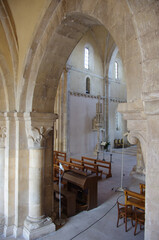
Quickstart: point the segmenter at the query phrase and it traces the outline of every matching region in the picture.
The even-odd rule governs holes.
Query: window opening
[[[116,131],[119,131],[120,129],[120,114],[121,113],[117,112],[115,114],[115,119]]]
[[[115,79],[118,79],[118,64],[115,60]]]
[[[86,80],[86,93],[89,94],[90,94],[90,78],[87,77]]]
[[[86,46],[85,51],[84,55],[85,53],[84,58],[84,66],[87,70],[89,67],[89,50]]]

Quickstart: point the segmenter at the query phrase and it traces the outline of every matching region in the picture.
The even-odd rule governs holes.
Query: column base
[[[13,230],[14,226],[13,225],[11,226],[6,226],[5,224],[3,233],[4,237],[7,237],[13,235]]]
[[[14,226],[13,231],[13,236],[16,238],[22,235],[23,231],[23,227],[20,227]]]
[[[144,181],[145,181],[145,169],[144,169],[140,167],[138,167],[135,165],[130,173],[130,175],[137,179]]]
[[[0,233],[1,235],[4,231],[4,217],[2,215],[0,218]]]
[[[4,230],[4,225],[0,225],[0,234],[3,234]]]
[[[31,221],[29,217],[28,216],[24,223],[23,236],[26,240],[31,240],[36,239],[45,235],[50,234],[50,233],[55,231],[55,224],[53,223],[52,222],[51,218],[48,217],[36,222],[35,221]]]

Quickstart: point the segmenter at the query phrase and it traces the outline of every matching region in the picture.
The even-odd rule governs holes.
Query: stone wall
[[[1,35],[0,56],[0,109],[1,113],[0,128],[6,127],[5,149],[1,150],[1,168],[4,168],[4,175],[0,174],[4,183],[4,200],[4,219],[1,223],[0,229],[4,231],[5,236],[13,234],[17,237],[25,224],[25,237],[28,238],[30,230],[37,227],[39,236],[48,233],[51,222],[47,221],[35,226],[29,218],[29,214],[39,220],[42,208],[42,199],[38,198],[38,211],[34,212],[30,206],[32,202],[36,205],[36,199],[32,197],[33,187],[37,186],[37,197],[41,192],[41,174],[34,183],[30,185],[29,176],[35,166],[35,171],[42,170],[42,165],[34,166],[34,161],[43,162],[42,149],[28,150],[29,144],[24,126],[27,120],[25,114],[43,114],[43,123],[53,111],[58,84],[61,74],[72,51],[85,33],[95,26],[103,26],[110,34],[118,48],[123,64],[127,89],[127,103],[123,104],[119,109],[126,119],[132,142],[140,140],[146,171],[146,221],[145,240],[158,239],[158,216],[159,212],[158,205],[159,190],[158,185],[158,142],[159,136],[158,129],[159,97],[158,70],[159,49],[158,26],[159,18],[158,14],[159,4],[157,0],[150,1],[146,0],[139,1],[129,0],[118,1],[114,0],[99,0],[95,1],[75,0],[48,1],[44,0],[34,1],[27,1],[17,0],[0,1],[0,31]],[[35,142],[39,141],[44,133],[38,124],[42,120],[37,120],[37,124],[33,125],[39,129]],[[41,231],[43,223],[48,223],[43,234]],[[103,62],[108,62],[104,58],[105,54],[101,43]],[[103,78],[107,76],[107,72],[104,68]],[[37,238],[36,234],[31,238]],[[101,31],[96,29],[96,33]]]

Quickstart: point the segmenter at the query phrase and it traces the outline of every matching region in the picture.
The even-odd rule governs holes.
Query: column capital
[[[26,128],[26,132],[28,139],[28,147],[37,149],[38,148],[44,148],[46,144],[46,141],[49,135],[49,134],[53,129],[53,124],[56,120],[58,117],[58,115],[57,114],[47,113],[36,113],[33,112],[29,113],[24,113],[25,124]]]

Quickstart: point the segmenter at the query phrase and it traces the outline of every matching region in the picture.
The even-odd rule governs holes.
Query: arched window
[[[84,54],[84,67],[87,69],[89,69],[89,48],[87,47],[85,47]]]
[[[115,61],[115,79],[118,79],[118,63],[119,62]]]
[[[116,111],[115,116],[115,126],[116,124],[115,128],[116,126],[116,131],[119,131],[120,129],[120,113]]]
[[[89,94],[90,94],[90,78],[88,76],[86,79],[86,93]]]

